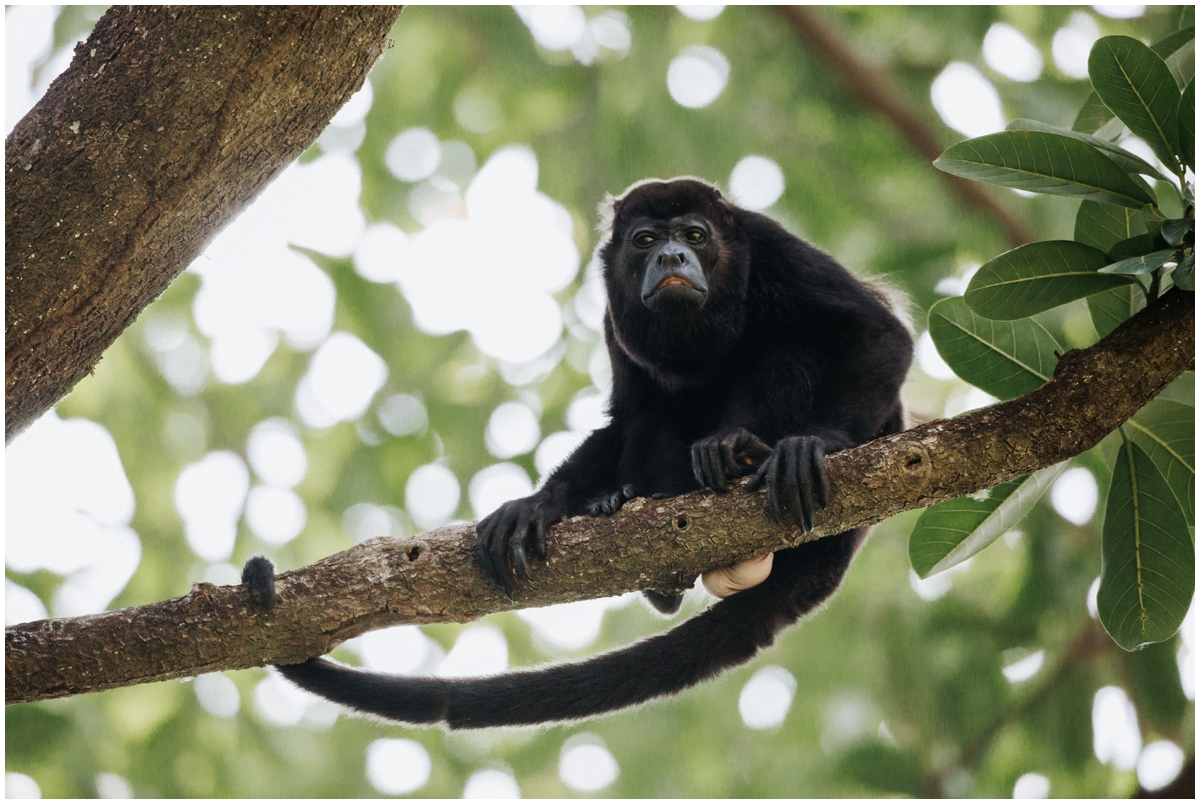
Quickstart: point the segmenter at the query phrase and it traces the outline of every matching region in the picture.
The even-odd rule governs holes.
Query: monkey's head
[[[675,374],[700,374],[724,346],[735,341],[741,330],[748,269],[747,252],[736,221],[736,211],[713,186],[697,179],[683,178],[669,181],[647,180],[633,185],[620,198],[610,199],[602,209],[602,230],[609,236],[597,251],[603,263],[609,301],[610,321],[620,347],[641,365]]]

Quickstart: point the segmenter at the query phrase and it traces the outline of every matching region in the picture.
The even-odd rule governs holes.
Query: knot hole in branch
[[[689,523],[687,517],[681,514],[674,518],[673,523],[673,527],[678,531],[683,531],[688,527]]]
[[[930,468],[930,460],[925,450],[919,447],[909,448],[903,459],[903,468],[905,473],[911,476],[916,477],[923,478],[928,475]]]

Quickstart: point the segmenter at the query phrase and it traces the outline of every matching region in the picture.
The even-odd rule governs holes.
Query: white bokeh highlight
[[[1088,13],[1080,11],[1073,14],[1067,24],[1057,31],[1052,40],[1052,56],[1057,67],[1066,76],[1078,79],[1088,79],[1087,62],[1092,47],[1101,34],[1098,24]]]
[[[1038,650],[1022,657],[1003,667],[1002,672],[1010,684],[1017,684],[1028,680],[1035,676],[1044,664],[1045,650]]]
[[[505,462],[486,467],[478,472],[471,480],[468,487],[468,496],[476,519],[482,519],[508,501],[529,496],[533,491],[533,485],[524,469],[513,463]]]
[[[446,523],[453,515],[458,506],[461,493],[459,482],[451,470],[441,464],[431,463],[419,467],[412,472],[406,484],[405,494],[406,506],[409,514],[420,528],[429,529]]]
[[[307,522],[307,509],[300,497],[292,489],[263,485],[259,485],[250,490],[246,501],[245,514],[247,524],[256,537],[269,544],[277,546],[288,543],[302,532]]]
[[[457,678],[494,675],[502,673],[508,668],[508,647],[503,634],[497,629],[488,625],[474,625],[463,630],[456,640],[454,645],[438,668],[437,675],[444,678]]]
[[[722,93],[729,79],[730,67],[728,59],[718,50],[706,45],[693,45],[684,48],[670,63],[667,74],[668,91],[674,101],[687,108],[702,108],[712,103]]]
[[[1086,525],[1092,518],[1097,508],[1099,491],[1095,478],[1087,468],[1075,467],[1065,471],[1055,482],[1051,490],[1051,503],[1056,512],[1065,519],[1078,526]]]
[[[370,632],[357,639],[357,649],[367,669],[381,673],[410,675],[427,669],[434,659],[441,659],[441,648],[415,625],[402,625]]]
[[[686,17],[698,21],[709,21],[714,19],[720,15],[726,6],[722,5],[694,5],[685,4],[676,6],[677,10]]]
[[[1142,748],[1142,742],[1135,708],[1124,691],[1117,686],[1106,686],[1097,691],[1093,703],[1092,716],[1094,753],[1102,764],[1110,764],[1119,770],[1128,771],[1136,767]]]
[[[587,600],[519,610],[516,615],[532,626],[536,643],[548,649],[552,653],[577,651],[592,644],[600,635],[605,612],[623,607],[640,597],[636,592],[620,596]]]
[[[97,792],[99,798],[108,799],[131,799],[135,797],[135,793],[130,782],[119,774],[108,772],[96,774],[94,781]]]
[[[55,616],[76,616],[102,612],[124,588],[138,567],[142,550],[138,534],[128,527],[135,510],[135,499],[114,441],[104,426],[83,418],[61,419],[51,410],[7,446],[5,460],[5,563],[20,574],[46,570],[66,577],[53,596],[51,607]],[[16,593],[21,614],[38,613],[33,601]]]
[[[465,786],[462,798],[467,799],[521,799],[521,793],[518,783],[510,773],[496,769],[485,769],[474,772],[469,778]]]
[[[240,693],[234,681],[223,673],[209,673],[197,677],[193,683],[193,689],[202,708],[210,714],[221,719],[232,719],[238,712],[241,705]]]
[[[1043,65],[1042,56],[1035,46],[1016,28],[1006,23],[995,23],[989,29],[984,38],[982,48],[985,61],[991,69],[1012,80],[1020,82],[1032,82],[1041,76]]]
[[[428,751],[419,743],[413,740],[384,738],[376,740],[369,745],[367,751],[366,773],[369,781],[376,790],[387,795],[405,795],[420,789],[428,782],[432,769],[432,762]]]
[[[729,184],[730,192],[735,202],[741,207],[752,210],[764,210],[773,205],[783,194],[785,187],[785,180],[782,170],[774,160],[761,156],[751,155],[740,160],[731,173]]]
[[[1183,767],[1185,759],[1184,753],[1179,746],[1169,740],[1160,740],[1146,746],[1142,751],[1137,763],[1137,772],[1139,784],[1147,790],[1158,790],[1169,784],[1177,778]]]
[[[377,283],[388,283],[395,282],[398,276],[398,266],[406,257],[411,244],[407,235],[392,223],[375,223],[366,229],[356,246],[353,259],[355,269],[358,274],[369,281]]]
[[[934,80],[931,87],[931,98],[935,109],[946,125],[969,137],[976,137],[1004,130],[1005,120],[998,92],[989,80],[974,67],[962,62],[951,62]]]
[[[397,394],[387,398],[379,407],[377,412],[381,425],[392,435],[402,437],[422,434],[426,430],[428,423],[428,415],[424,403],[417,397],[407,394]]]
[[[485,432],[485,444],[489,452],[497,458],[506,459],[527,453],[536,447],[540,439],[541,431],[537,416],[529,406],[520,402],[511,401],[502,403],[491,413]]]
[[[776,728],[782,724],[789,710],[796,691],[796,679],[785,669],[776,665],[769,665],[757,671],[743,687],[739,696],[738,709],[743,722],[748,728],[759,730]]]
[[[32,591],[6,578],[5,583],[5,601],[4,608],[5,626],[45,619],[49,616],[47,610],[39,597]]]
[[[297,411],[304,422],[315,427],[328,427],[343,421],[353,421],[364,414],[376,392],[382,388],[388,377],[388,370],[385,362],[355,335],[344,332],[334,332],[317,350],[310,362],[308,370],[298,384],[295,398]]]
[[[190,547],[197,556],[207,561],[222,561],[231,557],[236,539],[237,527],[249,489],[249,473],[242,459],[231,451],[210,452],[200,460],[185,467],[176,481],[174,495],[176,509],[184,523],[185,536]]]
[[[1043,799],[1049,797],[1050,787],[1050,782],[1048,778],[1041,774],[1030,772],[1022,775],[1015,784],[1012,798],[1017,799]]]
[[[578,272],[579,260],[570,213],[537,189],[538,162],[530,148],[514,145],[497,151],[472,179],[464,195],[466,217],[437,219],[411,238],[411,247],[398,268],[398,285],[412,308],[417,328],[436,336],[466,329],[483,354],[517,363],[533,360],[555,346],[562,334],[562,313],[553,295],[570,285]]]
[[[438,167],[441,157],[441,147],[437,136],[426,127],[409,128],[397,135],[391,142],[386,150],[384,159],[386,167],[396,178],[409,183],[414,183],[431,176]]]
[[[618,763],[599,736],[589,733],[575,734],[565,742],[559,758],[559,777],[566,786],[580,793],[594,793],[606,788],[616,780],[619,774]]]

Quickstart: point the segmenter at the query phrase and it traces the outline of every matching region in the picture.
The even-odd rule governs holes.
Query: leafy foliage
[[[1029,365],[1046,352],[1045,338],[1031,316],[1086,296],[1097,333],[1105,336],[1172,283],[1184,291],[1194,289],[1194,190],[1183,168],[1194,161],[1194,81],[1191,72],[1181,74],[1182,58],[1165,61],[1194,50],[1194,28],[1186,27],[1149,48],[1131,36],[1103,36],[1092,47],[1087,66],[1095,94],[1089,97],[1070,131],[1028,120],[1016,120],[1003,132],[966,141],[948,149],[934,164],[955,175],[1030,191],[1084,197],[1076,217],[1074,241],[1044,241],[1015,248],[983,264],[966,289],[965,304],[947,299],[930,309],[930,332],[943,358],[965,380],[1004,399],[1011,395],[1014,365],[1021,366],[1025,385],[1045,375]],[[1099,605],[1100,620],[1119,646],[1131,650],[1173,637],[1183,620],[1194,593],[1194,548],[1189,526],[1194,520],[1194,407],[1158,399],[1121,429],[1124,445],[1116,461],[1105,513]],[[1022,481],[997,486],[986,500],[952,500],[925,511],[909,539],[913,565],[921,575],[951,565],[996,539],[996,518]],[[1179,192],[1157,168],[1120,147],[1116,138],[1127,131],[1145,142],[1180,185]],[[1003,340],[1007,361],[996,359],[995,331],[986,320],[1011,322]],[[1178,197],[1184,198],[1184,216],[1169,220],[1160,208]],[[1159,180],[1156,201],[1142,176]],[[969,335],[992,350],[965,348]],[[1128,278],[1138,278],[1137,284],[1113,285]]]

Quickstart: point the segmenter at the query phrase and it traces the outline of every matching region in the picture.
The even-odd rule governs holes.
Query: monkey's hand
[[[733,431],[716,434],[693,443],[691,453],[693,472],[701,487],[722,491],[728,491],[730,478],[741,477],[759,466],[772,452],[771,448],[762,440],[746,429],[738,429]]]
[[[719,598],[725,598],[735,593],[755,586],[766,580],[773,566],[773,552],[766,555],[711,570],[702,574],[701,579],[704,586],[709,593]]]
[[[511,596],[517,589],[512,567],[527,581],[532,581],[528,557],[529,553],[543,561],[547,558],[545,534],[550,526],[562,520],[567,512],[565,506],[559,504],[544,491],[525,498],[507,502],[479,523],[476,532],[483,569]],[[510,554],[512,558],[512,566],[507,562]]]
[[[829,493],[829,480],[825,457],[825,443],[821,438],[813,436],[792,436],[780,440],[749,483],[748,488],[754,490],[765,485],[767,494],[767,513],[778,523],[794,522],[805,532],[812,531],[815,513],[827,504]]]
[[[591,517],[609,516],[615,513],[630,499],[636,496],[633,486],[626,483],[622,488],[611,494],[595,499],[588,504],[587,513]]]

